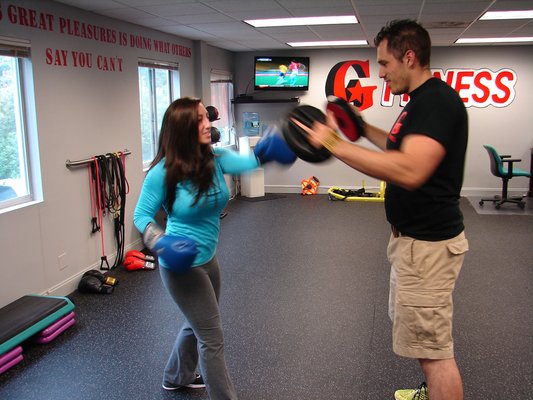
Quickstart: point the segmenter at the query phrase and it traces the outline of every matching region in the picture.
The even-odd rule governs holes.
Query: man
[[[293,60],[289,65],[290,72],[289,79],[289,84],[290,86],[294,86],[296,83],[297,78],[298,76],[300,65],[299,63]]]
[[[278,66],[279,72],[279,76],[277,82],[276,81],[275,85],[282,85],[285,79],[286,74],[288,70],[288,66],[282,64]]]
[[[327,125],[315,122],[311,130],[298,123],[308,133],[311,144],[317,148],[324,146],[336,157],[353,168],[378,179],[387,181],[385,201],[386,214],[392,230],[387,252],[391,264],[389,314],[393,322],[393,350],[397,355],[418,359],[427,381],[417,389],[399,390],[394,394],[397,400],[417,399],[448,400],[463,400],[462,380],[454,356],[452,333],[452,293],[468,247],[464,232],[463,217],[459,206],[468,134],[468,125],[466,109],[458,94],[444,82],[432,76],[429,65],[431,42],[428,32],[413,20],[391,21],[375,38],[380,77],[386,81],[394,95],[409,94],[410,100],[403,110],[389,133],[369,124],[365,124],[365,137],[383,151],[375,151],[340,139],[334,129],[336,125],[332,114],[327,114]]]

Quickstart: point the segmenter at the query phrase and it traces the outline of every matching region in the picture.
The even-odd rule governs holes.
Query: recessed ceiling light
[[[288,42],[287,44],[292,47],[318,47],[341,46],[361,46],[369,44],[366,40],[343,40],[341,41],[323,41],[301,42]]]
[[[533,37],[502,37],[498,38],[463,38],[459,39],[454,43],[461,44],[485,43],[514,43],[529,42],[533,42]]]
[[[533,19],[533,10],[520,10],[518,11],[489,11],[484,14],[479,20],[490,20],[513,19]]]
[[[309,17],[293,18],[258,19],[254,20],[244,20],[244,22],[255,27],[264,27],[287,26],[317,25],[326,25],[349,24],[354,24],[358,23],[357,18],[352,15],[346,15],[344,16]]]

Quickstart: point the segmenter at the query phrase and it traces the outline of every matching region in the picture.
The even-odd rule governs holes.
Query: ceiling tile
[[[434,46],[453,46],[456,39],[461,36],[533,36],[533,20],[499,21],[478,21],[479,16],[486,10],[512,10],[532,8],[533,0],[56,0],[56,1],[103,15],[194,40],[203,40],[210,45],[234,51],[245,51],[271,49],[287,49],[286,41],[293,40],[301,41],[345,39],[365,39],[372,43],[374,37],[381,28],[392,19],[407,18],[420,20],[429,29]],[[361,22],[357,25],[337,25],[283,28],[253,28],[241,21],[245,19],[273,18],[297,16],[341,15],[354,13]]]

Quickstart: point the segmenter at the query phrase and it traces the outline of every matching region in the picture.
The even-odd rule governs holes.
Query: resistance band
[[[90,170],[92,226],[92,234],[100,230],[102,251],[100,269],[112,269],[123,263],[124,253],[124,224],[125,218],[126,196],[129,191],[129,186],[125,174],[125,156],[123,152],[111,153],[92,157],[92,161],[89,165]],[[114,233],[117,249],[117,254],[114,264],[110,267],[105,252],[104,241],[103,217],[108,212],[113,215],[114,229]]]

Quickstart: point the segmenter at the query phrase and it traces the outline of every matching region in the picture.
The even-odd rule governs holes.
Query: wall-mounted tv
[[[273,56],[255,56],[254,90],[297,90],[304,91],[309,89],[309,57]]]

